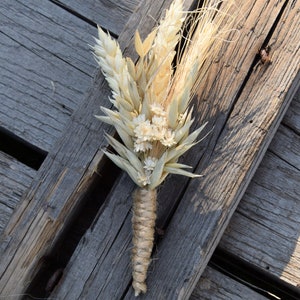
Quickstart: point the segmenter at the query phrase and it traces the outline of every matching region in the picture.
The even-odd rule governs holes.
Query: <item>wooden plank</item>
[[[29,187],[36,173],[36,171],[26,166],[4,153],[0,151],[0,180],[1,184],[0,195],[0,235],[7,224],[14,210],[18,204],[22,195]]]
[[[293,101],[292,102],[283,120],[284,124],[299,134],[300,130],[300,90],[298,90]]]
[[[137,6],[143,1],[137,0],[124,0],[118,1],[106,0],[102,1],[96,0],[89,0],[83,2],[79,0],[62,0],[58,1],[54,1],[60,3],[68,9],[85,18],[105,28],[110,30],[113,34],[118,35],[122,32],[124,26],[128,21],[131,15],[137,8]]]
[[[99,147],[106,145],[103,135],[103,129],[111,133],[111,130],[92,117],[99,109],[99,105],[106,105],[109,92],[100,72],[96,77],[87,97],[82,103],[64,130],[64,135],[58,140],[41,167],[32,185],[20,207],[12,219],[9,226],[2,237],[0,253],[0,291],[1,295],[23,294],[34,275],[42,265],[38,264],[51,249],[62,232],[67,226],[78,204],[89,187],[94,178],[97,165],[101,159],[102,155]],[[138,27],[144,36],[154,25],[154,19],[158,19],[164,7],[169,7],[171,0],[158,3],[145,1],[143,6],[134,13],[119,40],[122,46],[131,45],[125,49],[125,53],[133,53],[132,40],[135,31]]]
[[[300,96],[292,101],[292,104],[283,123],[288,120],[290,127],[284,125],[280,126],[270,146],[268,151],[249,186],[220,243],[220,247],[237,255],[241,258],[296,286],[300,283],[300,239],[299,235],[300,229],[300,209],[299,205],[300,191],[300,132],[289,129],[297,126],[300,110]],[[287,116],[298,115],[298,119],[290,120]],[[299,107],[298,113],[293,108]]]
[[[0,60],[1,66],[0,101],[1,105],[0,116],[0,125],[38,147],[47,151],[53,146],[54,141],[58,138],[74,110],[76,110],[91,81],[91,75],[95,72],[95,65],[88,47],[93,41],[92,35],[96,35],[96,29],[90,25],[48,1],[13,1],[5,0],[0,3],[1,26],[0,41],[1,45]]]
[[[194,291],[189,299],[192,300],[238,300],[251,299],[260,300],[269,299],[259,294],[251,289],[240,283],[230,278],[215,270],[210,267],[207,267],[204,272],[196,286]]]
[[[189,163],[201,160],[197,170],[206,176],[200,182],[195,180],[190,183],[182,200],[179,204],[162,240],[158,243],[154,256],[153,265],[148,278],[149,290],[144,299],[188,299],[196,283],[232,214],[279,123],[298,85],[292,80],[297,76],[299,60],[298,49],[295,45],[299,34],[294,30],[291,36],[286,34],[300,18],[296,8],[288,8],[289,18],[279,25],[275,34],[278,44],[291,45],[288,49],[281,47],[276,48],[276,58],[270,68],[260,68],[248,78],[247,71],[251,68],[254,56],[262,40],[255,37],[268,32],[281,7],[267,2],[257,1],[247,16],[246,28],[236,45],[228,45],[223,54],[229,56],[230,62],[228,68],[221,68],[221,64],[213,66],[218,76],[218,91],[224,91],[220,96],[215,93],[216,85],[210,82],[205,83],[207,87],[201,96],[207,95],[207,101],[199,104],[199,109],[203,114],[202,119],[207,120],[216,125],[203,151],[203,144],[191,151],[186,159]],[[65,271],[65,275],[53,295],[62,299],[68,299],[93,296],[103,300],[113,293],[117,298],[122,296],[130,284],[130,206],[127,202],[134,187],[125,177],[120,180],[108,198],[104,209],[93,226],[82,239]],[[165,225],[187,184],[187,179],[171,177],[159,191],[160,207],[158,226]],[[234,98],[242,85],[243,77],[247,79],[243,90],[236,102]],[[291,59],[294,65],[285,58],[292,48],[295,52]],[[125,299],[133,299],[132,289],[128,289]],[[256,23],[255,36],[250,35],[248,29],[253,27]]]

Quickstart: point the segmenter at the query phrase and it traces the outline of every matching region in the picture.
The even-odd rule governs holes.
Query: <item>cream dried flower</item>
[[[146,157],[144,161],[144,169],[148,171],[153,171],[157,163],[158,159],[154,157],[149,157],[151,156],[147,157]]]
[[[101,107],[105,116],[96,116],[100,120],[114,126],[122,141],[121,143],[108,134],[106,138],[117,154],[105,151],[106,155],[117,165],[128,173],[131,178],[139,188],[134,194],[133,213],[133,248],[132,252],[133,286],[136,295],[146,292],[146,279],[154,237],[154,229],[156,214],[156,189],[170,173],[182,175],[194,178],[201,176],[185,170],[190,166],[178,163],[178,159],[195,144],[198,136],[205,126],[205,124],[193,132],[189,132],[193,123],[192,110],[189,106],[192,95],[192,89],[198,78],[202,78],[200,70],[214,51],[212,45],[216,40],[221,41],[220,26],[225,26],[224,32],[229,30],[231,23],[224,23],[224,19],[230,14],[225,11],[221,18],[216,17],[217,8],[221,2],[214,0],[204,1],[205,7],[200,10],[200,17],[193,19],[192,28],[194,35],[190,34],[185,40],[184,50],[174,72],[173,63],[175,55],[175,48],[182,35],[182,25],[187,14],[183,12],[182,0],[175,0],[159,24],[143,41],[137,31],[135,35],[135,48],[139,56],[136,64],[129,58],[123,57],[118,43],[98,26],[98,38],[94,47],[94,54],[112,91],[112,97],[111,101],[115,110]]]

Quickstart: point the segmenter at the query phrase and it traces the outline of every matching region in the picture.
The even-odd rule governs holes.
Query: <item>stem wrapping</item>
[[[154,232],[156,217],[156,200],[157,194],[156,190],[150,190],[139,188],[133,193],[133,215],[132,219],[133,233],[132,265],[132,271],[133,281],[132,285],[135,291],[135,296],[138,296],[141,292],[146,294],[147,288],[145,281],[147,277],[147,271],[150,263],[150,259],[154,240]]]

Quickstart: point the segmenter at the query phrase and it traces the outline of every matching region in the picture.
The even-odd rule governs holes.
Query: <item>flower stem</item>
[[[156,190],[150,190],[141,188],[137,188],[133,195],[133,215],[132,219],[133,233],[132,265],[132,271],[133,281],[132,285],[135,291],[135,296],[138,296],[141,292],[146,294],[147,287],[145,282],[147,277],[147,271],[150,263],[150,259],[154,240],[154,232],[156,216],[156,199],[157,195]]]

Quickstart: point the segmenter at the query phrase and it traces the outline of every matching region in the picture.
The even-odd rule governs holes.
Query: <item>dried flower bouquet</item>
[[[191,133],[189,132],[193,122],[192,113],[193,109],[189,105],[193,94],[192,89],[201,76],[201,71],[207,59],[212,57],[222,40],[220,26],[226,32],[222,24],[228,13],[222,12],[223,18],[215,18],[219,1],[205,1],[204,7],[197,11],[198,15],[194,18],[193,13],[188,14],[183,11],[182,0],[175,0],[165,14],[159,25],[142,41],[138,31],[135,35],[135,48],[139,58],[136,64],[128,57],[123,57],[118,43],[114,40],[98,26],[98,32],[99,36],[93,49],[97,61],[112,91],[112,96],[110,100],[115,109],[101,108],[105,116],[96,116],[100,120],[113,126],[123,142],[117,141],[113,136],[106,135],[107,140],[117,154],[104,152],[117,166],[126,171],[138,187],[133,196],[133,247],[132,252],[133,286],[136,296],[147,291],[147,287],[145,282],[154,240],[154,229],[156,217],[156,189],[170,173],[182,175],[194,178],[201,176],[185,170],[192,167],[178,162],[179,157],[197,143],[196,139],[203,129],[205,124]],[[182,25],[187,15],[192,16],[190,32],[184,39],[184,46],[175,68],[173,64],[176,55],[175,48],[182,39]],[[228,18],[226,25],[229,29],[233,18]]]

